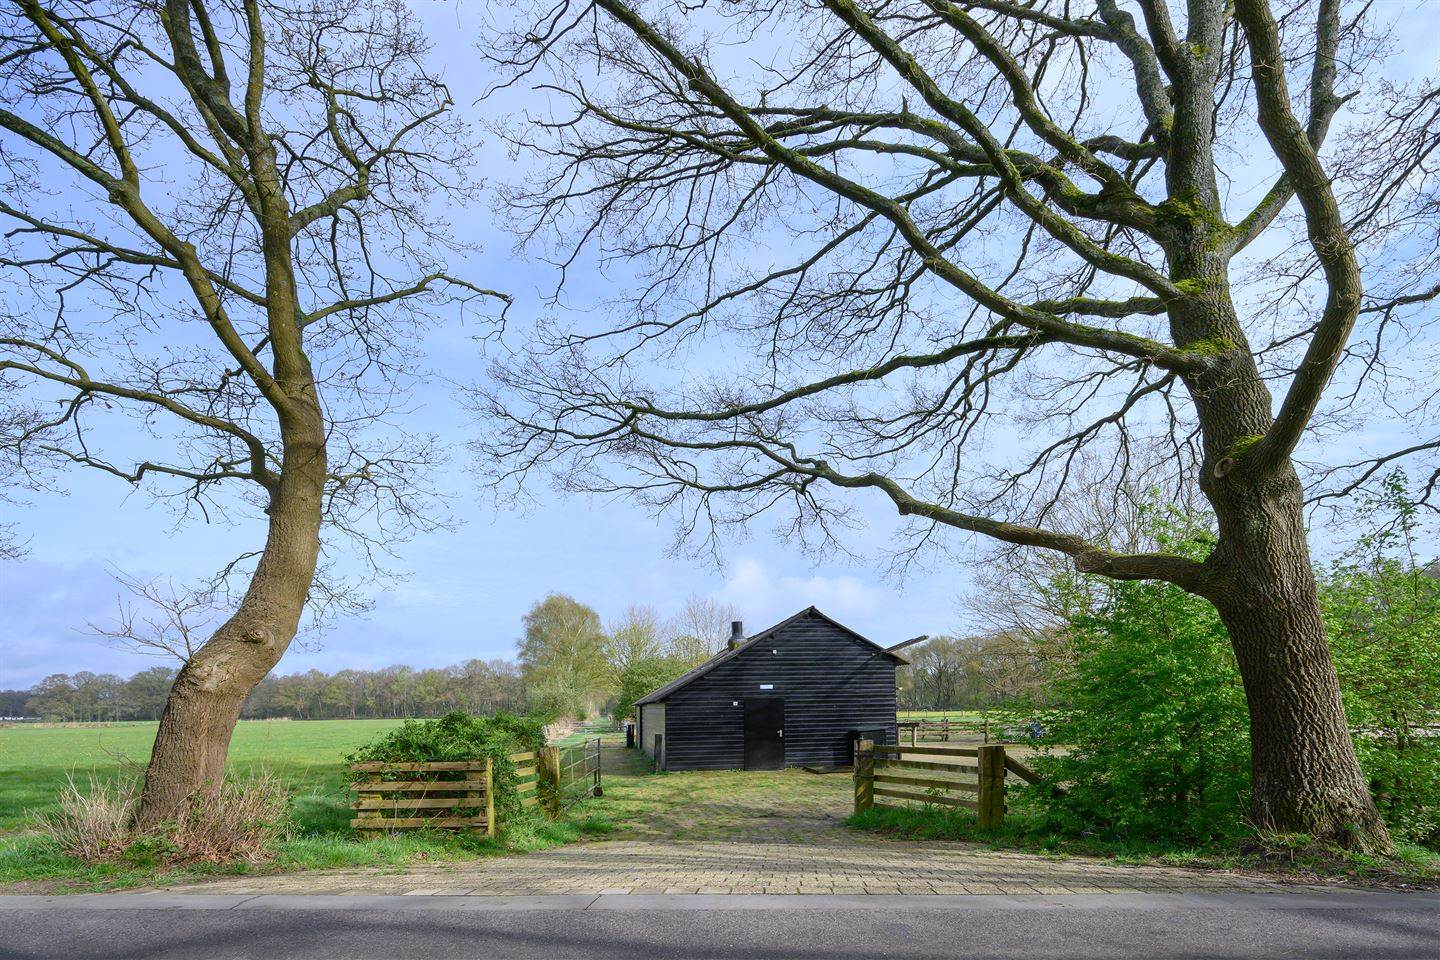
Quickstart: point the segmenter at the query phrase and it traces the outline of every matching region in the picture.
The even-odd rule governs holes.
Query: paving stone
[[[606,803],[632,796],[656,812],[625,821],[613,839],[577,844],[534,853],[439,865],[422,863],[409,868],[382,867],[206,881],[173,888],[171,892],[455,895],[500,896],[556,894],[799,893],[1049,894],[1148,891],[1263,891],[1276,885],[1258,879],[1172,867],[1126,866],[1082,858],[1047,857],[953,841],[907,841],[845,829],[840,822],[851,812],[852,786],[849,777],[819,777],[794,770],[759,773],[671,774],[664,777],[616,777],[616,786],[606,783]]]

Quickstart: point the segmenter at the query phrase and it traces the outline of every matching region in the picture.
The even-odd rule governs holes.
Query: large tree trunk
[[[295,636],[316,568],[326,469],[323,423],[317,406],[312,408],[304,422],[290,425],[286,431],[281,479],[271,505],[267,541],[244,599],[234,614],[178,673],[159,724],[135,825],[147,830],[175,817],[193,795],[215,795],[220,790],[229,743],[245,698],[277,663]]]
[[[1328,644],[1306,538],[1301,483],[1287,464],[1278,475],[1255,482],[1222,483],[1211,487],[1221,527],[1220,545],[1212,559],[1214,574],[1209,594],[1229,632],[1246,692],[1250,718],[1252,769],[1251,819],[1256,829],[1308,834],[1362,852],[1389,852],[1390,837],[1368,790],[1353,747]]]

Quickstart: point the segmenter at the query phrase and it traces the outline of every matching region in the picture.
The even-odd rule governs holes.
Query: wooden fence
[[[994,728],[988,718],[981,720],[960,720],[948,717],[927,718],[921,717],[898,720],[897,724],[899,739],[914,746],[926,743],[947,742],[954,740],[979,738],[986,743],[990,741],[993,733],[999,733],[998,726]]]
[[[878,745],[868,740],[859,740],[856,745],[854,812],[859,813],[876,805],[879,798],[909,801],[924,804],[967,808],[975,811],[980,827],[1001,826],[1005,817],[1006,775],[1012,774],[1028,782],[1040,783],[1040,777],[1016,759],[1007,756],[1003,744],[987,744],[972,748],[931,746]]]
[[[350,805],[355,814],[349,825],[363,832],[429,828],[473,830],[493,837],[498,827],[494,799],[494,769],[492,760],[397,763],[374,761],[351,764],[352,772],[372,774],[368,779],[351,783],[350,790],[358,795]],[[522,808],[539,805],[544,753],[555,748],[544,748],[539,752],[509,754],[507,759],[516,766],[517,790]]]
[[[533,751],[508,755],[507,759],[516,765],[517,791],[522,808],[536,807],[540,802],[540,761],[541,753]]]
[[[350,765],[352,771],[373,774],[370,779],[352,783],[350,787],[358,796],[350,805],[356,814],[349,824],[360,831],[385,831],[423,828],[470,829],[493,836],[496,828],[494,806],[492,760],[419,762],[415,763],[362,762]],[[392,779],[397,774],[407,774],[409,779]]]

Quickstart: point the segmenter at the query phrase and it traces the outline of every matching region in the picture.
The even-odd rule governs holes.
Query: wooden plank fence
[[[948,742],[954,740],[979,738],[987,744],[992,739],[992,725],[988,718],[979,721],[954,719],[949,717],[930,718],[920,717],[897,720],[899,738],[913,746],[925,743]]]
[[[355,814],[349,824],[360,831],[385,831],[422,828],[469,829],[493,836],[496,828],[493,799],[493,763],[486,760],[405,763],[365,762],[351,764],[351,771],[372,774],[370,779],[352,783],[349,788],[358,795],[350,805]],[[409,779],[393,779],[398,774],[409,774]]]
[[[371,761],[351,764],[351,772],[372,774],[369,778],[351,783],[349,789],[357,795],[350,805],[354,814],[349,826],[363,832],[388,831],[428,828],[472,830],[493,837],[496,832],[493,761],[485,760],[398,763]],[[521,807],[533,807],[540,803],[540,776],[542,751],[511,754],[506,758],[516,766]]]
[[[880,798],[975,810],[981,827],[999,826],[1004,822],[1007,772],[1031,783],[1041,783],[1040,778],[1016,758],[1007,756],[1003,744],[987,744],[971,748],[910,745],[878,745],[867,739],[856,743],[854,810],[858,813],[875,806]]]
[[[536,807],[540,801],[539,795],[540,767],[539,758],[541,753],[534,751],[508,755],[507,759],[516,765],[517,783],[517,790],[522,808]]]

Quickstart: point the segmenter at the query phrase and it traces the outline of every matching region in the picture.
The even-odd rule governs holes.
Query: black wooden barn
[[[896,743],[896,666],[907,662],[811,607],[747,639],[738,621],[728,649],[636,702],[639,744],[653,756],[660,736],[660,766],[671,771],[719,769],[777,769],[788,766],[849,766],[853,761],[853,741],[860,735],[878,742]]]

